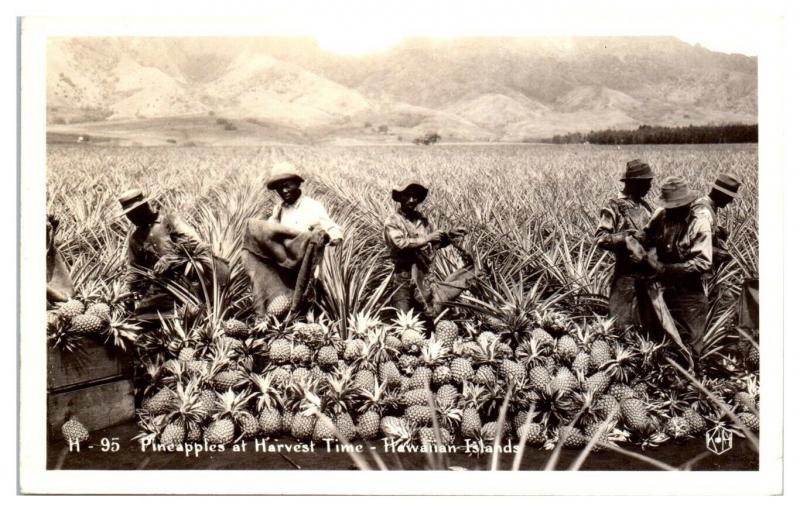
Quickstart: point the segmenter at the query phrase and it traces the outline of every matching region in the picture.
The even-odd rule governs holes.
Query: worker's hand
[[[158,260],[153,267],[153,272],[157,275],[161,275],[169,269],[170,265],[169,261],[167,256],[162,256]]]
[[[457,227],[449,233],[450,238],[460,238],[466,235],[468,231],[467,230],[466,228],[462,227]]]
[[[446,233],[437,230],[426,237],[427,242],[434,244],[442,243],[446,238]]]
[[[343,239],[341,238],[333,238],[335,239],[331,239],[328,244],[330,246],[336,246],[340,245],[343,241]]]

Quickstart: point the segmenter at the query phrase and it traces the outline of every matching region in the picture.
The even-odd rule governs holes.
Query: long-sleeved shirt
[[[313,226],[317,225],[327,232],[331,240],[341,240],[343,237],[342,229],[330,218],[324,206],[317,201],[302,194],[294,204],[277,203],[274,208],[269,220],[302,231],[307,231]]]
[[[177,215],[159,212],[155,222],[147,226],[135,226],[128,236],[127,247],[127,261],[130,267],[134,265],[146,268],[152,269],[161,257],[177,254],[184,249],[193,255],[203,255],[211,257],[210,247],[202,241],[196,231]],[[129,274],[129,281],[132,289],[145,285],[133,274]]]
[[[713,258],[712,233],[712,221],[711,214],[705,209],[696,208],[690,210],[685,218],[673,219],[667,217],[665,209],[658,209],[644,229],[644,246],[649,247],[655,247],[658,260],[666,265],[666,272],[667,276],[684,277],[699,276],[711,270]]]
[[[628,267],[629,259],[624,242],[620,241],[614,242],[614,235],[629,230],[642,230],[647,224],[652,214],[653,209],[647,202],[642,199],[637,200],[625,194],[621,193],[618,197],[610,200],[600,213],[600,220],[595,235],[599,246],[604,249],[615,252],[618,267]]]
[[[420,272],[427,273],[434,258],[436,247],[429,243],[417,248],[408,247],[416,244],[435,231],[433,226],[424,215],[414,210],[413,215],[407,216],[398,210],[388,217],[384,224],[384,238],[391,255],[395,262],[396,269],[400,271],[409,271],[415,265]]]

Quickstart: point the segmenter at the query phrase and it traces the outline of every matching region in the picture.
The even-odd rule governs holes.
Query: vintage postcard
[[[629,33],[582,14],[571,32],[567,14],[549,15],[554,27],[518,24],[505,31],[466,24],[461,32],[369,19],[371,30],[338,31],[323,23],[240,20],[22,18],[21,23],[20,493],[471,494],[781,494],[782,429],[780,207],[765,200],[781,186],[780,159],[779,39],[770,36],[778,17],[698,11],[692,22]],[[751,37],[731,37],[720,25],[736,19]]]

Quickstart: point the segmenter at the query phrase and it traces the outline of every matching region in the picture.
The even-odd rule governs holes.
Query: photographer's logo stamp
[[[718,426],[707,431],[705,435],[707,448],[716,455],[720,455],[728,451],[732,448],[733,440],[733,435],[732,431],[722,426]]]

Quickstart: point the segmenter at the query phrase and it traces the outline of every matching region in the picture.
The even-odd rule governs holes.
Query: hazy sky
[[[84,18],[78,1],[77,7],[71,3],[65,4],[73,17],[60,19],[58,23],[70,25],[66,33],[90,35],[235,35],[295,35],[314,36],[325,49],[342,53],[361,54],[386,48],[404,37],[523,36],[674,36],[692,44],[698,43],[714,51],[757,55],[781,34],[783,6],[780,0],[593,0],[273,0],[242,0],[231,2],[196,0],[189,16],[171,3],[160,2],[164,7],[156,18]],[[103,11],[91,11],[99,17]],[[138,0],[148,5],[152,0]],[[186,0],[174,0],[181,5]]]

